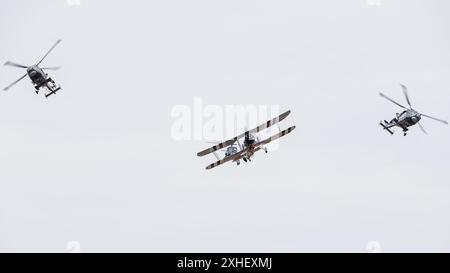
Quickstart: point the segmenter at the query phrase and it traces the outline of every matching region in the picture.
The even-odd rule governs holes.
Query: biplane
[[[278,123],[283,120],[290,114],[290,110],[272,119],[251,130],[248,130],[241,134],[233,138],[217,144],[209,148],[199,152],[196,156],[204,156],[213,153],[218,160],[205,168],[208,170],[230,161],[239,165],[241,159],[245,162],[250,162],[252,158],[257,151],[263,150],[267,153],[268,151],[265,145],[293,131],[297,127],[293,126],[281,131]],[[279,133],[261,141],[257,133],[274,125],[278,125]],[[225,149],[225,155],[222,159],[216,152],[222,149]],[[241,138],[243,141],[241,144]]]

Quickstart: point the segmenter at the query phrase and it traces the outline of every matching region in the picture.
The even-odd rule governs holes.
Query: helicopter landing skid
[[[55,89],[50,91],[49,93],[45,94],[46,99],[47,98],[52,95],[55,94],[57,94],[55,93],[61,89],[61,87],[59,87]]]

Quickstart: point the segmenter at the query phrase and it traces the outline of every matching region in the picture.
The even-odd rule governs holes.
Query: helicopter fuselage
[[[399,114],[397,114],[397,117],[392,120],[391,123],[397,124],[395,125],[404,129],[408,127],[410,127],[418,123],[421,119],[421,114],[416,111],[412,109],[408,109]]]
[[[36,65],[34,65],[27,68],[27,73],[33,84],[40,87],[41,86],[46,83],[47,79],[47,75],[41,68]]]

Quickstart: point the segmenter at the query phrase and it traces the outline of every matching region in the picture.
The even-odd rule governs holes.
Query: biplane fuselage
[[[229,146],[229,148],[228,146],[225,152],[225,157],[231,156],[232,155],[238,152],[238,151],[237,147],[233,146]]]
[[[254,153],[256,140],[254,136],[250,134],[250,136],[244,140],[244,142],[242,146],[243,151],[244,149],[243,158],[248,159],[252,157]],[[225,151],[225,158],[228,157],[232,156],[239,152],[238,148],[234,145],[230,145],[232,146],[227,147]],[[241,158],[236,158],[238,159],[233,160],[233,162],[237,162],[239,165],[240,159]]]
[[[249,134],[247,138],[247,135],[244,140],[243,148],[245,151],[245,159],[250,160],[250,159],[254,154],[257,142],[255,136],[251,134]]]

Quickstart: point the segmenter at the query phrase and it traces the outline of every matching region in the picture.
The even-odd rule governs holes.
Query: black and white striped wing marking
[[[256,145],[259,146],[264,145],[269,143],[277,139],[282,137],[283,136],[288,134],[293,131],[296,127],[297,126],[292,126],[287,129],[282,131],[275,135],[271,136],[271,137],[260,142]]]
[[[290,113],[291,111],[289,110],[284,113],[273,119],[268,121],[253,129],[245,132],[237,136],[232,139],[226,141],[213,146],[198,153],[197,155],[199,156],[203,156],[218,150],[229,146],[236,142],[239,139],[245,137],[246,132],[247,133],[251,133],[250,134],[259,132],[272,126],[280,122],[286,118]]]
[[[261,146],[269,143],[293,131],[293,130],[297,127],[293,126],[289,128],[285,130],[284,130],[277,134],[256,144],[256,146],[253,152],[254,153],[260,150],[261,150]],[[241,159],[245,154],[247,150],[242,150],[237,153],[211,164],[206,167],[207,170],[211,169],[229,161],[233,160],[234,161]]]
[[[244,150],[224,158],[223,159],[209,165],[205,168],[208,170],[218,166],[229,161],[234,160],[232,161],[237,160],[242,158],[244,153],[245,153],[245,150]]]
[[[198,153],[197,156],[203,156],[209,154],[218,150],[229,146],[236,142],[239,139],[236,137],[232,139],[231,139],[213,146],[210,148],[204,150]]]

